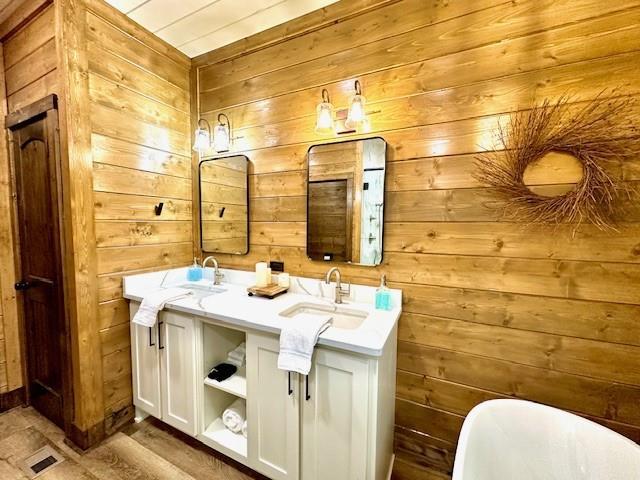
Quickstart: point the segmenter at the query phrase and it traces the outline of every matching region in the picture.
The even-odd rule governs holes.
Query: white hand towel
[[[246,439],[247,437],[247,421],[245,420],[242,427],[242,434]]]
[[[173,301],[191,294],[189,290],[178,288],[166,288],[151,293],[145,296],[138,310],[133,319],[134,323],[147,327],[151,327],[156,324],[158,312],[162,310],[167,302]]]
[[[222,420],[225,427],[234,433],[241,433],[244,424],[246,419],[246,404],[244,399],[238,399],[223,412]]]
[[[324,330],[330,326],[332,317],[328,315],[298,314],[293,318],[288,320],[281,332],[280,337],[280,350],[278,360],[278,369],[296,372],[306,375],[310,372],[311,362],[314,348],[319,336]]]
[[[245,361],[246,351],[246,345],[244,342],[229,353],[227,359],[227,363],[234,365],[239,368],[244,365]]]

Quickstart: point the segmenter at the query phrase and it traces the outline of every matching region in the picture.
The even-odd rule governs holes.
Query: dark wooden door
[[[14,117],[14,125],[10,124],[12,116],[6,117],[13,139],[15,181],[21,267],[21,279],[15,286],[22,294],[29,400],[31,404],[53,422],[64,428],[64,375],[66,371],[65,356],[66,340],[62,278],[59,181],[57,150],[57,112],[52,109],[41,111],[49,106],[55,108],[55,96],[50,104],[34,105],[31,112]]]
[[[351,217],[352,205],[350,191],[350,181],[346,179],[338,179],[334,180],[310,181],[308,185],[308,222],[307,255],[314,260],[320,260],[347,261],[351,260]]]

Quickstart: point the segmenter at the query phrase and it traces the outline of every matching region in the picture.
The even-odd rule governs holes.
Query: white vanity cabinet
[[[159,350],[157,348],[157,324],[153,327],[145,327],[131,323],[132,382],[134,405],[150,415],[161,418],[160,362]],[[130,315],[132,320],[140,304],[131,302],[130,307]]]
[[[316,348],[309,377],[292,373],[290,384],[288,373],[277,369],[279,346],[278,337],[266,334],[247,333],[247,385],[249,437],[249,466],[276,480],[287,479],[316,480],[383,480],[388,478],[392,458],[393,444],[396,347],[391,345],[383,356],[377,358],[320,347]],[[384,376],[391,373],[391,382]],[[395,344],[395,333],[390,340]]]
[[[196,362],[194,328],[194,318],[189,315],[167,311],[160,314],[158,325],[159,329],[158,348],[160,352],[160,373],[162,420],[174,427],[191,435],[196,435],[196,422],[195,369]]]
[[[131,332],[133,392],[134,405],[146,413],[161,419],[170,425],[190,435],[196,435],[196,405],[195,392],[195,374],[196,356],[195,351],[194,320],[193,316],[164,310],[159,315],[156,325],[150,328],[131,323]],[[139,304],[132,302],[130,308],[131,320],[137,311]]]
[[[371,360],[353,354],[318,348],[314,356],[313,366],[308,378],[304,378],[301,437],[302,451],[301,463],[303,480],[366,480],[367,475],[369,415],[370,377]]]
[[[397,326],[393,326],[381,350],[369,355],[327,345],[316,345],[310,373],[306,376],[278,369],[279,337],[275,332],[262,331],[204,316],[169,309],[160,312],[157,325],[150,329],[131,323],[134,404],[139,417],[146,413],[159,419],[274,480],[389,480],[393,457],[393,445]],[[219,382],[206,377],[211,367],[225,361],[229,353],[246,341],[246,363],[229,379]],[[246,402],[246,434],[224,427],[224,410],[242,399]],[[131,318],[135,313],[140,303],[131,301]]]
[[[277,368],[279,345],[278,337],[266,334],[252,333],[247,335],[247,399],[249,462],[251,467],[275,480],[299,479],[300,423],[299,407],[301,402],[298,381],[298,374],[285,372]]]

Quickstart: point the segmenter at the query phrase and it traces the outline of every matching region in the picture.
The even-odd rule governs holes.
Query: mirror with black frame
[[[381,137],[342,142],[312,146],[308,151],[307,234],[307,254],[312,260],[342,262],[373,266],[381,264],[383,247],[384,201],[386,157],[386,142]]]
[[[248,253],[249,249],[248,212],[248,158],[242,155],[202,160],[199,165],[200,217],[201,248],[204,253],[223,253],[243,255]]]

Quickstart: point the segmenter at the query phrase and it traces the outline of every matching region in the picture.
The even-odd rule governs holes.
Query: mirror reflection
[[[312,146],[308,153],[308,195],[307,254],[312,260],[346,262],[367,265],[379,265],[382,260],[382,248],[384,217],[384,196],[386,149],[386,142],[380,138],[367,139]]]
[[[204,160],[199,164],[201,248],[206,253],[210,252],[236,254],[247,254],[249,249],[248,228],[248,158],[242,155]]]

